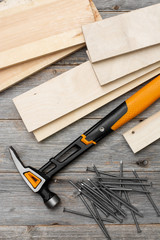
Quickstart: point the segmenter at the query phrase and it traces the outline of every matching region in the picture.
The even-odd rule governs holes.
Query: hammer
[[[157,100],[160,98],[160,75],[159,75],[151,81],[119,106],[79,137],[57,155],[49,160],[47,163],[38,170],[29,166],[25,167],[13,147],[10,147],[9,150],[12,158],[17,168],[21,175],[24,180],[32,190],[34,192],[39,194],[43,198],[45,205],[49,208],[53,208],[60,202],[60,198],[53,192],[48,189],[48,185],[51,178],[72,161],[78,157],[93,146],[94,146],[102,139],[109,134],[113,132],[126,123],[135,117],[142,112]]]

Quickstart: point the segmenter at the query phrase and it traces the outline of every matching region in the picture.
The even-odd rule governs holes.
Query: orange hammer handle
[[[157,100],[160,98],[160,75],[154,79],[137,92],[128,99],[125,101],[127,106],[127,111],[111,128],[112,130],[116,130],[117,129],[135,117],[146,109]]]

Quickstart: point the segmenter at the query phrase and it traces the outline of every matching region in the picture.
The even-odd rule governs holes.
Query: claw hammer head
[[[9,150],[12,158],[19,172],[24,180],[33,192],[37,193],[43,198],[45,205],[49,208],[54,208],[60,201],[59,197],[53,192],[51,192],[48,188],[48,184],[50,179],[43,173],[31,167],[25,167],[21,161],[18,155],[12,146],[11,148],[10,146]]]

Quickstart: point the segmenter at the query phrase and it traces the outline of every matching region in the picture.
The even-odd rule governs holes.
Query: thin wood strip
[[[160,138],[160,112],[157,112],[157,113],[145,120],[125,133],[123,135],[133,152],[136,153],[143,149]]]
[[[53,54],[48,54],[50,55],[45,56],[32,60],[12,66],[11,67],[0,70],[0,92],[1,92],[6,89],[17,83],[21,81],[32,74],[37,72],[53,63],[54,63],[71,54],[85,46],[84,44],[80,44],[80,45],[65,49],[66,50],[59,51]]]
[[[39,142],[43,140],[57,132],[75,122],[81,118],[101,107],[122,95],[141,84],[155,76],[160,73],[160,68],[150,72],[139,78],[138,78],[131,82],[117,89],[112,92],[107,94],[100,98],[66,115],[34,131],[33,133],[37,140]]]
[[[0,18],[1,25],[0,34],[1,35],[0,42],[0,68],[8,67],[8,66],[31,59],[47,54],[51,53],[54,51],[58,51],[68,47],[75,46],[77,38],[77,44],[84,43],[84,40],[81,28],[82,25],[93,22],[95,21],[89,0],[82,0],[80,4],[75,0],[67,0],[57,1],[59,0],[45,1],[43,0],[41,5],[36,6],[32,8],[21,11],[16,14],[9,15],[9,17],[5,16]],[[59,17],[60,11],[64,10],[63,11],[63,18]],[[73,40],[73,46],[71,43]]]
[[[23,63],[17,64],[11,67],[10,67],[0,70],[0,92],[17,83],[36,72],[63,58],[85,46],[85,44],[81,44],[81,45],[76,46],[59,51],[55,53],[32,60]],[[95,20],[95,21],[99,21],[102,20],[102,19],[96,7],[93,2],[94,1],[90,1],[91,6]],[[33,0],[32,4],[27,4],[27,6],[22,6],[22,10],[23,9],[29,6],[30,8],[34,4],[40,4],[40,2],[34,1]],[[13,9],[9,11],[12,13]]]
[[[27,92],[13,99],[19,113],[23,120],[28,131],[31,132],[61,117],[78,108],[83,106],[88,103],[93,101],[128,83],[128,79],[126,78],[116,81],[114,81],[101,87],[98,82],[93,70],[90,62],[88,61],[55,78],[54,78]]]
[[[139,70],[129,74],[120,78],[116,79],[116,81],[124,81],[125,83],[130,82],[156,69],[160,67],[160,62],[156,62],[158,63],[155,63]],[[106,77],[107,80],[108,76],[107,73],[109,72],[106,70],[109,70],[105,63],[105,59],[104,61],[96,62],[98,63],[91,64],[96,75],[96,73],[97,73],[96,69],[97,68],[99,72],[100,68],[105,74],[102,73],[103,77],[107,76]],[[86,52],[89,58],[89,53],[87,50]],[[97,79],[100,80],[98,77],[99,76],[100,78],[100,75],[97,76]],[[100,63],[103,62],[101,67]],[[114,71],[116,69],[115,67]],[[96,65],[96,67],[94,66]],[[117,67],[118,69],[118,66]]]
[[[93,23],[82,27],[87,46],[92,62],[95,62],[103,60],[136,50],[155,45],[160,43],[160,24],[159,26],[160,18],[160,3],[152,6],[116,16],[102,21],[98,23]]]
[[[92,63],[92,66],[99,81],[102,86],[108,83],[116,80],[127,75],[132,73],[132,74],[137,71],[153,64],[159,62],[158,64],[160,64],[160,44],[154,46],[128,53],[108,59],[94,63]],[[87,53],[89,57],[90,59],[90,57],[89,53]],[[130,81],[130,79],[127,80]]]
[[[20,63],[22,63],[30,59],[34,59],[51,53],[55,53],[58,51],[66,49],[70,47],[79,45],[85,43],[84,38],[81,29],[82,28],[78,28],[73,30],[47,38],[18,47],[11,49],[5,51],[0,53],[0,57],[1,61],[0,62],[0,69],[1,69]]]

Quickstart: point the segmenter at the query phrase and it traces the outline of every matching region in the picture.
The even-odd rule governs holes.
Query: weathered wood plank
[[[44,164],[52,157],[68,145],[75,139],[84,132],[90,127],[97,122],[97,119],[83,119],[63,130],[40,143],[37,143],[32,134],[29,134],[26,130],[22,122],[18,120],[10,121],[0,120],[0,150],[1,154],[0,163],[0,172],[17,172],[17,171],[10,157],[8,150],[8,146],[12,145],[15,147],[23,161],[27,165],[32,165],[33,167],[40,168]],[[136,165],[136,161],[146,159],[150,161],[148,168],[145,168],[144,171],[160,171],[159,151],[159,147],[160,139],[151,145],[139,152],[138,154],[134,155],[122,135],[126,130],[137,124],[138,120],[136,119],[129,123],[125,126],[121,128],[118,132],[114,133],[107,137],[103,140],[96,146],[91,149],[82,156],[77,160],[73,162],[70,166],[63,171],[75,172],[84,171],[88,164],[90,167],[94,162],[98,167],[102,168],[106,165],[108,169],[113,171],[119,163],[120,160],[123,160],[125,165],[127,169],[134,168],[140,170],[140,168]]]
[[[53,179],[50,185],[50,189],[58,194],[61,199],[61,203],[58,207],[53,210],[47,209],[44,204],[41,198],[30,190],[19,174],[8,173],[2,174],[1,172],[0,177],[1,201],[0,209],[1,215],[0,221],[0,225],[52,225],[56,224],[61,225],[69,225],[92,224],[95,222],[93,220],[78,216],[67,213],[63,213],[63,207],[77,210],[81,212],[86,212],[83,204],[80,200],[76,195],[76,190],[67,182],[71,180],[75,182],[89,178],[93,178],[94,174],[88,173],[62,173],[57,176],[54,182]],[[144,214],[144,218],[138,218],[139,224],[156,224],[160,223],[160,218],[158,218],[156,214],[148,200],[145,195],[137,193],[134,194],[130,193],[130,197],[132,204],[140,210]],[[144,177],[148,177],[149,180],[153,182],[153,188],[149,188],[152,194],[152,196],[155,202],[159,208],[160,189],[159,180],[160,172],[152,173],[144,173],[140,172],[138,176]],[[133,220],[128,210],[127,209],[128,215],[123,224],[133,224]],[[115,168],[118,170],[118,166]],[[120,224],[117,221],[116,224]],[[128,173],[125,174],[128,176]]]
[[[52,239],[57,240],[63,240],[61,239],[68,240],[72,239],[85,240],[100,240],[104,239],[103,235],[96,225],[82,225],[78,226],[73,226],[75,227],[69,226],[19,226],[15,227],[13,226],[9,227],[5,226],[1,226],[0,229],[1,234],[0,239],[6,240],[10,239],[23,240],[21,239],[30,240],[32,239],[37,240],[48,240]],[[159,239],[160,231],[159,225],[153,224],[149,224],[151,225],[142,225],[141,227],[143,231],[140,235],[135,232],[135,227],[131,225],[127,226],[109,226],[107,227],[109,232],[112,237],[113,240],[117,240],[121,239],[126,240],[130,239],[139,240],[157,240]]]

